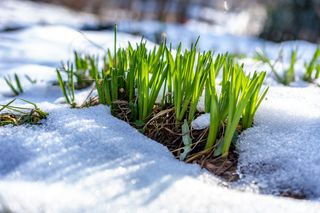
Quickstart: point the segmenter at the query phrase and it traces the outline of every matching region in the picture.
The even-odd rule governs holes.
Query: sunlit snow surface
[[[256,183],[260,187],[262,192],[273,193],[277,194],[282,191],[290,190],[297,193],[304,193],[308,198],[320,200],[320,157],[319,153],[320,147],[320,87],[295,88],[283,87],[271,87],[266,102],[265,100],[256,116],[255,123],[255,127],[245,131],[238,142],[238,150],[240,153],[240,158],[238,168],[243,180],[247,183]]]
[[[113,46],[112,32],[86,33],[86,38],[80,33],[69,28],[52,26],[31,28],[24,31],[0,34],[0,58],[1,76],[16,73],[23,75],[27,74],[40,81],[35,85],[28,85],[25,93],[21,97],[37,102],[42,109],[49,112],[49,117],[40,126],[0,127],[0,211],[6,208],[19,212],[210,212],[319,212],[320,204],[316,201],[301,201],[233,190],[223,187],[224,183],[203,170],[197,165],[192,165],[177,161],[165,147],[145,137],[127,124],[111,116],[108,107],[98,106],[85,109],[69,109],[66,105],[54,104],[61,95],[58,87],[50,84],[55,78],[54,68],[62,60],[71,59],[73,48],[97,54],[104,51],[93,46],[89,39],[105,48]],[[279,193],[282,189],[303,190],[310,199],[320,199],[319,177],[320,173],[319,140],[320,93],[319,88],[309,85],[305,87],[283,87],[273,83],[266,100],[258,111],[254,127],[244,132],[238,144],[240,155],[239,169],[242,179],[233,186],[248,191],[271,193]],[[1,79],[0,84],[0,102],[5,103],[12,98],[5,97],[10,91]],[[125,45],[127,41],[138,42],[140,38],[119,34],[119,45]],[[241,37],[233,42],[242,43]],[[307,48],[316,48],[310,44],[306,44]]]

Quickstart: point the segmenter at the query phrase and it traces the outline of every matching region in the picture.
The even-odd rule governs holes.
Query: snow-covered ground
[[[0,33],[0,104],[7,103],[11,98],[9,89],[1,77],[16,73],[21,77],[25,90],[19,97],[36,102],[40,108],[50,113],[48,119],[38,126],[0,127],[0,212],[9,209],[16,212],[171,212],[320,212],[320,160],[319,153],[320,101],[320,87],[299,81],[290,87],[284,87],[276,83],[270,73],[267,80],[271,85],[266,99],[257,113],[254,126],[243,133],[238,141],[237,149],[240,155],[238,170],[241,179],[236,183],[228,184],[203,170],[197,165],[192,165],[177,161],[165,147],[147,138],[124,122],[111,116],[108,107],[98,106],[85,109],[71,109],[57,101],[62,95],[59,88],[51,85],[56,78],[55,69],[61,61],[71,59],[74,49],[97,54],[103,53],[106,48],[113,47],[113,32],[80,32],[67,27],[53,25],[32,27],[20,31]],[[186,46],[201,33],[200,48],[203,50],[214,49],[219,52],[245,53],[250,56],[258,48],[265,50],[270,57],[276,59],[279,50],[283,47],[286,58],[292,49],[298,45],[300,54],[297,70],[297,77],[301,76],[303,69],[303,62],[311,57],[316,45],[305,42],[288,42],[277,44],[252,38],[218,34],[214,34],[202,27],[181,27],[168,24],[165,28],[168,40],[176,44],[180,39]],[[142,23],[120,24],[119,28],[133,31],[139,28],[142,32],[155,31],[165,26],[150,22]],[[302,201],[264,194],[279,194],[287,190],[306,195],[309,200]],[[266,66],[248,58],[242,60],[249,71],[255,69],[265,69],[270,72]],[[119,45],[126,45],[128,41],[139,42],[141,38],[119,33],[118,37]],[[22,77],[26,74],[38,81],[34,86]],[[280,69],[287,66],[287,59],[286,63],[278,65]],[[79,97],[89,91],[81,91]]]
[[[320,135],[320,87],[310,86],[303,88],[281,87],[271,87],[267,99],[261,106],[255,120],[255,127],[249,129],[243,133],[241,138],[238,142],[238,149],[240,156],[238,167],[242,180],[249,184],[253,183],[258,185],[261,192],[277,194],[288,190],[292,192],[305,194],[308,198],[320,200],[320,157],[319,153],[320,147],[319,141]]]
[[[47,4],[43,3],[37,3],[29,1],[19,0],[0,0],[0,30],[9,30],[19,28],[23,28],[35,25],[45,25],[58,24],[76,28],[86,27],[94,25],[98,23],[98,21],[96,17],[87,13],[75,12],[62,7]]]
[[[303,189],[305,194],[312,199],[319,199],[319,179],[318,135],[320,108],[318,101],[320,94],[319,88],[311,85],[296,88],[277,86],[272,86],[266,100],[257,114],[255,127],[248,130],[240,137],[238,148],[240,154],[239,171],[242,178],[233,187],[256,192],[241,192],[224,187],[225,183],[204,171],[197,165],[191,165],[175,160],[165,147],[145,137],[125,123],[111,116],[107,107],[99,106],[86,109],[71,109],[55,102],[61,95],[58,87],[48,85],[55,77],[54,67],[62,60],[70,59],[73,49],[98,53],[102,50],[94,46],[89,40],[106,48],[112,46],[112,32],[86,33],[85,37],[77,31],[64,27],[36,27],[21,31],[0,34],[1,42],[0,57],[1,76],[16,73],[20,75],[26,74],[41,82],[35,85],[29,85],[26,91],[21,97],[37,102],[42,109],[49,112],[49,117],[39,126],[0,127],[0,196],[3,204],[15,211],[32,212],[42,211],[55,212],[101,212],[112,210],[124,212],[135,211],[178,211],[187,212],[191,211],[212,212],[285,212],[319,212],[320,203],[313,201],[300,201],[284,198],[255,194],[260,191],[266,193],[278,193],[282,188],[296,190]],[[136,42],[141,39],[119,33],[120,46],[129,41]],[[2,95],[9,94],[9,90],[1,79],[0,85]],[[7,102],[11,98],[1,96],[1,103]]]

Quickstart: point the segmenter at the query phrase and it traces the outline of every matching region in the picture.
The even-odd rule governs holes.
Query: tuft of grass
[[[129,50],[121,49],[123,48],[116,49],[116,44],[117,28],[115,25],[114,30],[114,39],[115,37],[114,46],[114,55],[112,56],[111,52],[108,48],[107,55],[103,58],[104,64],[103,68],[100,72],[97,65],[92,59],[91,61],[93,72],[94,77],[98,93],[100,103],[106,105],[111,106],[113,102],[118,100],[122,98],[125,94],[126,83],[127,77],[129,58]],[[119,58],[119,63],[117,63],[117,58]],[[133,91],[130,92],[133,94]]]
[[[136,78],[137,94],[135,100],[130,100],[130,102],[133,107],[133,111],[136,112],[133,116],[134,120],[139,120],[144,122],[150,115],[153,109],[162,87],[167,78],[168,68],[165,64],[164,59],[165,48],[165,44],[161,44],[158,48],[154,48],[151,54],[146,54],[147,50],[144,42],[138,48],[137,57],[135,58],[137,61],[133,63],[132,69],[136,68]],[[142,48],[141,52],[138,51]],[[129,68],[130,72],[132,70]]]
[[[217,59],[216,63],[211,67],[207,81],[206,89],[205,94],[205,106],[206,112],[210,112],[210,122],[209,133],[206,144],[205,149],[209,149],[214,146],[218,137],[218,133],[223,126],[228,114],[229,95],[229,91],[230,87],[229,85],[231,74],[231,67],[230,66],[234,63],[232,59],[224,57],[218,58]],[[223,66],[223,72],[221,84],[221,91],[218,90],[216,83],[216,77],[218,74],[221,66]]]
[[[28,101],[24,99],[19,99],[26,103],[31,105],[33,107],[23,107],[15,106],[11,105],[18,99],[13,99],[5,105],[0,105],[0,112],[7,110],[6,111],[6,112],[0,114],[0,126],[4,126],[10,124],[15,126],[19,125],[28,124],[39,124],[39,123],[42,119],[46,119],[48,115],[48,113],[42,111],[37,105],[32,102]]]
[[[6,83],[10,88],[14,95],[14,96],[18,96],[20,94],[24,92],[18,75],[15,72],[14,76],[14,80],[12,80],[10,76],[4,77],[4,79]]]
[[[305,75],[304,73],[303,79],[308,82],[310,82],[310,83],[319,78],[320,74],[320,64],[319,60],[320,56],[320,46],[318,46],[312,58],[308,64],[306,61],[304,65],[306,69]]]
[[[74,52],[74,59],[72,63],[71,62],[61,63],[62,65],[60,69],[59,68],[59,72],[63,72],[67,74],[67,76],[71,76],[72,75],[74,79],[73,82],[75,90],[76,89],[83,89],[88,87],[92,85],[94,81],[96,73],[95,71],[99,57],[94,55],[85,54],[75,51]],[[73,68],[71,71],[71,69],[67,69],[63,68],[67,65],[69,65],[72,64]]]
[[[212,51],[201,53],[197,51],[197,47],[198,39],[194,46],[192,43],[190,50],[185,50],[184,54],[181,51],[181,44],[179,47],[174,60],[171,53],[167,48],[167,52],[166,50],[168,61],[169,59],[171,82],[167,84],[172,86],[173,101],[176,117],[177,122],[181,122],[186,115],[189,123],[191,123],[194,117],[196,111],[196,107],[203,92],[208,73],[213,62],[212,55]],[[189,111],[188,115],[185,114]]]
[[[151,50],[147,50],[146,43],[143,39],[134,46],[130,42],[126,48],[117,48],[117,26],[114,30],[114,42],[113,55],[109,48],[103,58],[103,68],[99,67],[99,58],[87,56],[85,61],[75,53],[77,60],[76,69],[87,69],[94,80],[100,103],[110,106],[113,114],[140,129],[145,133],[149,132],[151,137],[165,139],[165,144],[177,142],[176,138],[182,137],[179,150],[184,150],[178,157],[182,159],[187,159],[189,154],[195,150],[203,153],[214,148],[215,155],[227,156],[232,142],[239,129],[245,129],[252,126],[255,113],[266,95],[268,88],[261,92],[266,73],[264,72],[259,73],[255,72],[252,76],[245,73],[242,65],[238,65],[229,53],[215,55],[210,51],[201,53],[197,48],[198,39],[189,49],[183,50],[181,43],[173,55],[171,45],[167,45],[165,40]],[[205,111],[210,113],[210,123],[209,132],[197,133],[195,138],[190,125],[198,113],[197,108],[199,100],[203,94],[205,98]],[[64,83],[59,70],[57,72],[59,83],[67,102],[74,107],[74,84],[73,80],[74,72],[72,64],[66,65],[69,74],[67,83]],[[287,76],[282,78],[291,80],[292,73],[294,74],[295,53]],[[217,76],[222,70],[222,79],[219,84]],[[155,127],[155,130],[149,130],[148,126]],[[271,64],[269,58],[263,59]],[[174,144],[168,145],[177,148]]]
[[[134,49],[129,42],[127,49],[114,47],[114,55],[112,55],[110,50],[107,51],[107,57],[104,57],[104,69],[100,72],[95,67],[95,80],[100,102],[101,103],[112,107],[116,101],[123,100],[127,102],[131,111],[131,118],[135,121],[144,122],[151,113],[158,97],[161,89],[166,81],[168,74],[168,66],[165,61],[165,53],[166,47],[164,43],[149,52],[146,47],[146,43],[142,40]],[[116,26],[114,32],[116,39]]]
[[[37,80],[36,79],[32,79],[29,75],[25,75],[25,78],[32,84],[36,84],[37,82]]]
[[[96,62],[98,61],[98,57],[97,56],[93,56],[86,54],[81,54],[78,52],[74,51],[74,69],[73,74],[75,78],[75,88],[78,89],[86,88],[91,85],[94,81],[95,71],[94,73],[94,68],[96,68],[92,66],[96,66]]]
[[[227,156],[230,148],[231,143],[238,127],[240,124],[240,118],[244,119],[242,124],[245,129],[252,125],[254,114],[268,91],[266,89],[261,96],[258,96],[260,90],[265,77],[265,72],[259,73],[261,74],[256,73],[251,77],[244,72],[243,67],[237,64],[236,65],[232,59],[224,59],[223,74],[221,84],[221,91],[218,91],[216,84],[217,67],[216,69],[213,65],[210,71],[207,86],[206,98],[211,101],[206,101],[206,108],[210,108],[210,122],[209,133],[205,149],[210,149],[215,147],[215,155]]]
[[[261,91],[266,74],[267,73],[263,72],[259,74],[256,71],[253,75],[252,79],[258,79],[256,85],[255,89],[252,96],[249,101],[242,114],[241,126],[244,130],[250,128],[253,124],[253,120],[257,110],[264,99],[270,87],[266,87],[261,93]],[[246,76],[243,81],[251,81],[250,76]]]
[[[270,68],[275,77],[278,82],[286,86],[287,86],[295,80],[295,65],[297,61],[297,54],[298,50],[297,48],[291,51],[291,57],[290,64],[289,68],[284,71],[283,75],[281,75],[276,71],[275,66],[275,65],[278,60],[274,63],[271,63],[271,60],[262,52],[257,51],[256,54],[255,58],[260,61],[267,64]],[[278,58],[279,59],[281,56],[282,55],[282,51],[280,51]]]
[[[226,127],[223,139],[223,142],[218,145],[222,148],[220,154],[220,149],[218,148],[215,153],[217,155],[227,156],[230,148],[231,143],[237,128],[239,124],[240,119],[243,112],[247,106],[255,92],[255,91],[259,90],[260,86],[259,81],[260,80],[259,75],[254,75],[251,79],[248,75],[246,81],[244,80],[246,77],[242,67],[236,65],[231,71],[231,78],[229,84],[228,110],[227,124]]]
[[[73,64],[72,64],[68,62],[66,64],[62,64],[62,66],[60,69],[56,69],[59,85],[61,89],[66,101],[72,108],[76,107],[75,96],[74,74],[74,71]],[[64,70],[67,74],[67,82],[64,81],[61,75],[61,70]]]
[[[295,69],[294,67],[297,60],[297,54],[298,50],[297,48],[291,51],[291,56],[290,65],[289,67],[285,72],[283,76],[282,82],[284,85],[288,85],[296,79],[294,79],[295,75]]]

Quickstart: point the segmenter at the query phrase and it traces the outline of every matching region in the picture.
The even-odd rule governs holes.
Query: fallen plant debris
[[[14,99],[5,105],[0,105],[0,112],[2,112],[0,115],[0,126],[10,125],[19,126],[17,125],[29,124],[36,125],[34,124],[39,124],[42,119],[46,119],[48,115],[48,113],[44,112],[35,104],[29,101],[22,99],[18,99],[20,100],[28,104],[32,105],[32,107],[26,107],[14,106],[12,105],[17,99]]]

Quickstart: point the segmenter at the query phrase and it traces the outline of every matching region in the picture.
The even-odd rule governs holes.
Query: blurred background
[[[130,23],[145,22],[149,23],[148,27],[152,27],[152,23],[164,23],[189,26],[201,26],[216,33],[224,33],[236,35],[255,36],[276,42],[300,39],[310,41],[318,44],[320,40],[320,0],[218,0],[33,0],[32,3],[44,3],[57,6],[62,6],[76,12],[82,12],[93,15],[97,21],[93,24],[85,25],[82,29],[91,30],[102,30],[112,28],[114,23],[125,23],[130,27]],[[122,31],[128,31],[135,34],[144,34],[138,30],[126,27]],[[157,40],[157,34],[153,40]],[[0,25],[1,23],[1,14],[0,16]]]

